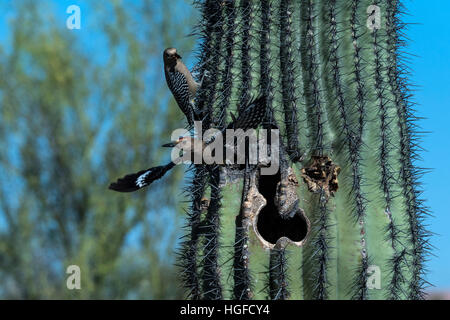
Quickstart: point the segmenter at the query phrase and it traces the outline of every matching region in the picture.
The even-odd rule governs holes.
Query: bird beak
[[[162,145],[162,147],[170,147],[172,148],[177,146],[177,145],[184,139],[180,138],[175,141]]]
[[[164,147],[170,147],[171,148],[176,146],[176,143],[172,142],[170,143],[168,143],[161,146]]]
[[[177,53],[175,54],[178,59],[182,59],[182,57],[178,54]]]

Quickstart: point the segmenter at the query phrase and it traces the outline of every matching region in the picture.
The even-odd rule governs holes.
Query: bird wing
[[[118,179],[115,183],[110,183],[109,189],[120,192],[131,192],[136,191],[149,185],[154,181],[159,179],[165,175],[165,173],[174,167],[175,163],[171,162],[164,166],[159,166],[140,171],[136,173],[126,175],[122,178]]]
[[[175,70],[176,71],[170,72],[166,72],[169,78],[167,82],[168,86],[172,93],[178,105],[181,110],[186,116],[189,124],[192,125],[193,123],[193,110],[191,102],[191,96],[189,90],[189,86],[186,78],[184,74]]]
[[[233,116],[233,120],[227,127],[227,129],[243,129],[241,130],[255,129],[262,123],[265,117],[267,108],[266,100],[265,96],[260,96],[245,106],[241,109],[237,118]]]

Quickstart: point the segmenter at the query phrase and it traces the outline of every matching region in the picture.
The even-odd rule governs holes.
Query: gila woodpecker
[[[109,189],[120,192],[131,192],[136,191],[149,185],[154,181],[161,178],[177,164],[182,157],[177,158],[165,165],[154,167],[131,174],[125,176],[110,184]],[[242,108],[237,119],[232,115],[233,121],[225,129],[242,129],[244,131],[250,129],[256,129],[262,122],[265,116],[267,107],[265,97],[259,97]],[[207,142],[191,137],[180,137],[176,141],[162,145],[165,147],[175,147],[183,151],[191,152],[191,159],[199,158],[203,160],[203,152],[205,147],[216,139],[219,136],[217,135]],[[226,131],[224,130],[221,131],[222,139]],[[225,162],[221,164],[227,164]]]
[[[109,189],[120,192],[132,192],[143,188],[149,185],[153,182],[161,178],[169,171],[174,168],[178,161],[181,157],[173,161],[172,161],[165,165],[154,167],[124,176],[124,177],[119,179],[115,182],[110,184]],[[204,144],[201,142],[198,144],[194,144],[195,139],[190,137],[180,137],[177,141],[163,145],[163,147],[176,147],[182,150],[191,150],[192,153],[196,152],[201,154],[204,148]]]
[[[200,84],[195,81],[192,75],[181,59],[182,59],[175,48],[167,48],[163,54],[165,76],[167,84],[173,95],[179,107],[186,116],[187,119],[190,126],[192,126],[194,120],[198,120],[194,103],[194,98],[197,91],[200,86]]]

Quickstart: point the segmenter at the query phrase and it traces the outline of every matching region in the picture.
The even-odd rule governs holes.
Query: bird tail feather
[[[109,189],[119,192],[131,192],[136,191],[149,185],[156,180],[157,180],[164,176],[166,172],[172,169],[175,165],[175,163],[171,162],[168,164],[163,166],[159,166],[140,171],[136,173],[129,174],[119,179],[115,182],[110,184]]]

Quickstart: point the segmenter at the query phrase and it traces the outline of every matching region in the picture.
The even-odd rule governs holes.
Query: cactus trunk
[[[416,128],[401,56],[401,2],[393,0],[257,0],[204,0],[197,2],[202,15],[198,30],[200,37],[199,71],[209,71],[196,98],[197,106],[208,112],[202,128],[223,128],[230,120],[228,111],[239,112],[238,107],[259,94],[266,94],[268,111],[265,122],[280,129],[280,169],[275,176],[263,176],[257,166],[247,165],[237,179],[231,179],[225,168],[211,165],[195,167],[189,191],[192,203],[188,217],[187,229],[179,260],[189,299],[419,299],[423,297],[423,263],[428,250],[428,234],[422,225],[426,211],[419,196],[418,169],[413,165],[416,158]],[[277,199],[283,189],[298,206],[288,218],[282,218]],[[209,206],[202,209],[202,197],[209,197]]]

